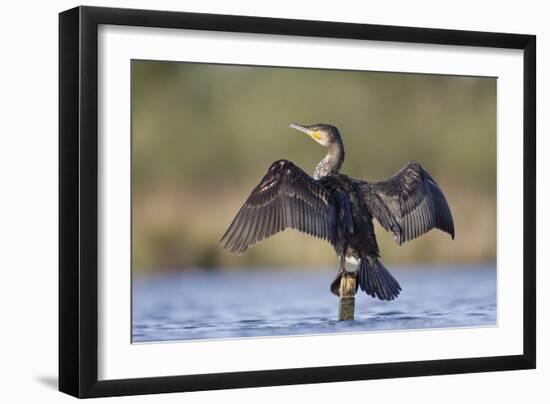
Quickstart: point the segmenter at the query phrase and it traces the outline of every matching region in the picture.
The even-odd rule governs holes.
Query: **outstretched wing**
[[[244,253],[250,246],[287,228],[292,228],[333,243],[335,231],[336,217],[336,212],[330,192],[321,184],[292,163],[286,160],[279,160],[272,164],[267,173],[254,189],[237,214],[233,221],[220,241],[226,249],[233,253]]]
[[[359,181],[359,186],[364,200],[368,208],[384,229],[393,233],[395,241],[400,245],[405,242],[416,238],[434,228],[447,232],[454,240],[454,224],[450,209],[443,193],[433,178],[417,162],[410,162],[393,177],[385,181],[375,182],[369,182]]]

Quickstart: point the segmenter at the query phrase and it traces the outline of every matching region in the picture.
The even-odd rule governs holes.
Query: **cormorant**
[[[312,177],[288,160],[278,160],[271,165],[266,174],[247,199],[220,241],[232,253],[244,253],[250,246],[287,228],[292,228],[327,241],[332,244],[340,260],[338,273],[331,285],[331,291],[338,296],[340,279],[345,270],[357,273],[358,286],[369,295],[384,300],[394,300],[401,291],[400,285],[382,264],[373,225],[374,217],[384,229],[392,233],[397,244],[412,240],[434,228],[447,232],[454,240],[454,223],[447,201],[435,180],[417,162],[411,161],[396,174],[386,181],[372,182],[357,180],[340,173],[345,154],[342,139],[337,128],[326,124],[317,124],[306,126],[294,123],[289,126],[305,133],[327,149],[327,154],[318,164]],[[346,263],[352,268],[346,269]]]

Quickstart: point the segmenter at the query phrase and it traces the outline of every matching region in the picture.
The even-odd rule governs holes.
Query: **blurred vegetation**
[[[136,271],[195,268],[337,266],[337,260],[330,245],[293,231],[283,232],[251,248],[243,256],[231,256],[219,246],[219,240],[241,205],[273,161],[282,158],[289,159],[311,174],[325,150],[302,133],[287,128],[290,123],[329,123],[339,127],[346,149],[346,158],[342,171],[354,177],[367,180],[380,180],[391,176],[410,160],[417,160],[434,176],[446,194],[455,219],[456,237],[454,242],[444,233],[434,231],[399,248],[380,227],[376,228],[383,260],[389,266],[392,262],[477,261],[495,260],[496,254],[496,79],[437,75],[258,67],[151,61],[132,61],[133,221],[133,264]]]

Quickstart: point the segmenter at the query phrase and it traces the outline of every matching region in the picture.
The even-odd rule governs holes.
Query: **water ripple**
[[[494,265],[462,270],[456,266],[450,271],[392,271],[404,289],[400,297],[394,301],[388,302],[376,300],[359,291],[356,300],[356,320],[343,322],[336,321],[338,305],[338,299],[326,291],[328,286],[334,274],[321,271],[317,274],[296,272],[218,273],[184,273],[177,275],[137,278],[133,286],[133,342],[142,342],[226,338],[259,337],[369,331],[496,325],[496,271]]]

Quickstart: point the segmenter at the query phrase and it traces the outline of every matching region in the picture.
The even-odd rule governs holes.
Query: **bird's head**
[[[335,144],[342,144],[341,138],[339,132],[337,128],[333,126],[325,124],[302,125],[296,123],[292,123],[289,127],[300,131],[307,134],[313,139],[320,144],[325,147],[329,147]]]

